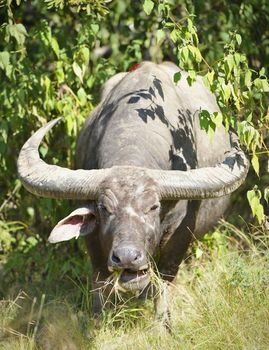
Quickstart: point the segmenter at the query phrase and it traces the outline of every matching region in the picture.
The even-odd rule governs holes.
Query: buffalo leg
[[[164,281],[164,287],[162,287],[156,300],[155,309],[156,317],[163,320],[162,322],[169,325],[170,312],[168,300],[171,300],[171,290],[180,265],[184,257],[193,238],[193,232],[195,225],[196,216],[200,205],[200,201],[192,201],[188,203],[187,214],[180,225],[162,249],[160,253],[160,257],[158,265],[158,270],[161,277]]]

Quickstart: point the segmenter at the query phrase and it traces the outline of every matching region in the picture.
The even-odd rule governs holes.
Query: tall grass
[[[268,349],[269,345],[269,254],[268,250],[269,242],[265,233],[256,229],[252,236],[243,233],[228,223],[222,223],[221,227],[211,235],[206,236],[203,242],[194,242],[192,249],[192,253],[181,266],[171,302],[171,333],[161,329],[153,320],[153,303],[149,300],[142,302],[132,298],[109,310],[105,310],[100,327],[96,328],[89,314],[89,286],[74,286],[74,288],[82,288],[84,301],[79,304],[44,298],[30,300],[23,292],[14,300],[2,300],[0,307],[0,349],[117,349],[143,350],[148,349],[204,349]]]

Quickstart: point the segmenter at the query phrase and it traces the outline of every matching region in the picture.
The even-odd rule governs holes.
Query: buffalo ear
[[[50,234],[49,239],[48,239],[50,243],[55,243],[69,240],[75,237],[76,239],[80,236],[84,236],[89,234],[94,230],[96,222],[96,217],[95,212],[92,206],[85,206],[77,209],[73,211],[70,215],[59,221]]]

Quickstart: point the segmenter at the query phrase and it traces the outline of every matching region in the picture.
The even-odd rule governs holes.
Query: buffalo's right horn
[[[249,161],[240,147],[238,138],[234,131],[230,129],[229,133],[230,137],[231,149],[227,154],[223,162],[215,165],[214,167],[207,167],[182,171],[172,170],[172,171],[152,169],[148,170],[148,174],[156,180],[159,186],[160,195],[161,199],[168,200],[191,199],[198,199],[196,200],[219,197],[227,195],[236,190],[244,181],[247,175],[249,167]]]
[[[58,122],[60,118],[56,118],[47,124],[32,135],[24,145],[21,150],[18,159],[18,171],[20,179],[27,190],[34,194],[51,198],[76,199],[96,199],[97,197],[99,186],[104,179],[109,170],[105,169],[83,170],[84,169],[72,170],[54,165],[49,165],[40,159],[38,148],[45,134]]]

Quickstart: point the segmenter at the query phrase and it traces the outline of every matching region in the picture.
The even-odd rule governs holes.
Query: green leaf
[[[212,116],[212,120],[214,124],[215,122],[216,127],[220,127],[221,126],[223,121],[223,117],[222,113],[218,112],[214,112]]]
[[[260,189],[259,191],[256,185],[253,190],[248,191],[247,194],[248,201],[252,211],[253,216],[256,217],[259,223],[260,225],[264,219],[264,211],[263,207],[260,202],[261,196],[261,194]]]
[[[5,51],[1,51],[3,52],[0,52],[0,68],[3,68],[1,69],[6,70],[10,63],[10,56],[9,52]]]
[[[259,72],[259,76],[262,77],[260,76],[265,76],[266,72],[265,73],[265,69],[266,68],[262,67]]]
[[[224,65],[225,71],[228,77],[229,77],[235,65],[235,63],[234,58],[232,54],[230,54],[225,57],[225,63]]]
[[[47,146],[43,146],[43,145],[39,147],[39,151],[43,159],[44,158],[45,158],[46,155],[48,151],[48,147]]]
[[[31,236],[27,238],[27,242],[31,247],[35,247],[33,246],[37,245],[38,241],[35,237]]]
[[[242,58],[240,54],[236,52],[234,55],[234,60],[237,66],[238,66],[243,59]]]
[[[264,198],[268,205],[269,203],[269,187],[267,187],[266,189],[265,187],[264,194]]]
[[[265,92],[269,92],[269,86],[267,78],[263,78],[262,80],[261,78],[262,91]]]
[[[75,74],[79,79],[82,84],[83,82],[83,72],[81,68],[76,61],[74,61],[72,67]]]
[[[188,47],[191,52],[193,56],[196,61],[196,62],[200,63],[202,60],[202,56],[200,50],[196,47],[192,45],[189,45]]]
[[[25,41],[25,37],[27,36],[27,32],[24,26],[20,23],[18,24],[10,24],[6,26],[6,30],[8,31],[11,36],[15,38],[19,46],[21,46],[23,45]]]
[[[246,119],[248,123],[251,123],[253,116],[252,111],[247,117]]]
[[[182,76],[180,70],[178,73],[177,71],[174,75],[173,80],[174,78],[174,83],[176,84],[180,81],[181,77]]]
[[[187,81],[190,87],[191,85],[192,87],[192,85],[196,80],[196,72],[193,70],[189,70],[188,73]]]
[[[257,78],[254,80],[254,84],[257,89],[262,91],[265,92],[269,92],[269,86],[268,82],[266,78]]]
[[[143,8],[146,14],[149,15],[150,15],[154,7],[154,2],[151,0],[145,0],[143,6]]]
[[[58,83],[60,83],[60,85],[63,81],[64,83],[65,77],[65,76],[63,68],[63,62],[62,61],[58,62],[57,61],[56,68],[56,75]]]
[[[210,71],[209,70],[205,76],[203,76],[203,81],[205,85],[208,89],[210,89],[213,83],[214,77],[214,70]]]
[[[242,42],[242,39],[240,34],[236,34],[235,38],[236,37],[237,44],[240,46]]]
[[[92,75],[88,78],[87,82],[87,86],[90,88],[92,88],[95,82],[96,78]]]
[[[165,4],[164,3],[160,3],[158,6],[158,13],[162,14],[160,13],[165,10]]]
[[[210,113],[206,110],[201,110],[199,114],[200,126],[202,130],[205,130],[209,137],[212,142],[215,132],[216,128],[216,125],[212,120]]]
[[[229,99],[231,95],[232,89],[231,91],[231,86],[228,84],[223,84],[222,86],[224,97],[224,101],[227,102],[228,102]]]
[[[158,44],[165,36],[164,30],[162,29],[158,29],[156,35],[156,40]]]
[[[254,153],[251,160],[251,163],[257,175],[259,176],[259,160],[256,154]]]
[[[82,87],[78,90],[77,95],[81,104],[81,106],[84,106],[86,104],[87,100],[87,95],[84,89]]]
[[[258,145],[260,148],[260,144],[259,137],[260,139],[259,133],[254,127],[251,121],[243,121],[239,123],[238,124],[238,131],[239,135],[244,142],[247,146],[249,149],[252,144],[252,152],[255,153],[255,148],[253,148],[253,145]],[[250,115],[247,117],[251,119],[251,115]]]
[[[95,36],[99,31],[99,25],[97,24],[91,24],[91,27],[92,31],[94,34]]]
[[[201,258],[204,252],[203,251],[203,250],[198,247],[197,247],[195,251],[195,255],[196,259],[197,259]]]
[[[174,28],[170,33],[170,37],[173,42],[176,43],[178,39],[178,32],[179,32],[178,30]]]
[[[189,55],[189,50],[188,46],[186,46],[182,48],[181,51],[182,54],[181,54],[183,58],[185,61],[186,62],[188,61]]]
[[[47,75],[43,75],[42,77],[41,75],[41,86],[44,86],[45,88],[45,92],[47,96],[49,93],[49,91],[51,87],[51,81]]]
[[[250,87],[252,82],[251,83],[252,72],[249,70],[248,69],[245,73],[244,78],[244,82],[247,87]]]
[[[58,43],[56,39],[56,38],[53,37],[51,41],[51,46],[57,57],[58,59],[59,57],[59,53],[60,51]]]
[[[87,65],[89,64],[90,52],[88,48],[84,46],[84,48],[83,46],[80,50],[82,58],[84,64]]]

